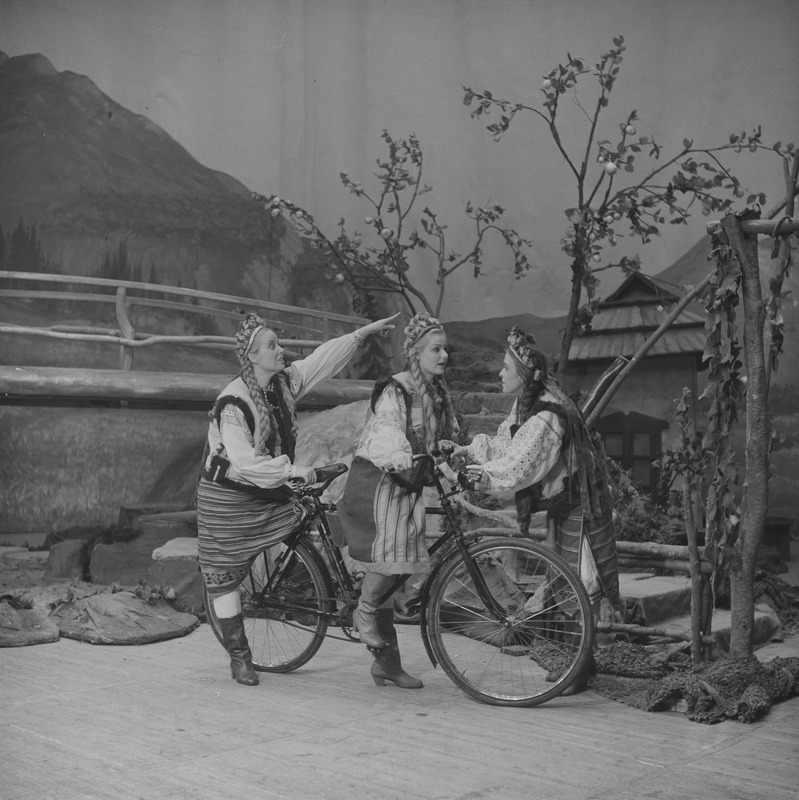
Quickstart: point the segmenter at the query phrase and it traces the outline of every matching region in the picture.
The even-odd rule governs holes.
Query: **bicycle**
[[[457,484],[446,490],[440,470],[433,469],[433,480],[447,525],[445,531],[429,548],[431,562],[437,561],[425,579],[414,606],[419,610],[421,635],[427,653],[434,667],[440,664],[447,676],[471,698],[490,705],[529,707],[544,703],[564,693],[587,667],[593,643],[594,623],[587,592],[568,564],[560,556],[529,539],[498,535],[483,530],[465,531],[450,498],[462,490]],[[295,490],[295,500],[303,510],[297,527],[284,542],[261,553],[251,567],[247,578],[241,586],[242,609],[256,671],[288,673],[305,665],[318,651],[326,636],[360,642],[352,627],[352,614],[358,602],[359,590],[334,540],[327,513],[335,511],[335,505],[320,498],[331,482],[349,470],[344,464],[334,464],[316,469],[318,483]],[[218,639],[223,641],[207,590],[205,596],[208,620]],[[380,602],[387,600],[405,580],[401,575],[385,592]],[[331,626],[339,627],[343,637],[327,633]]]

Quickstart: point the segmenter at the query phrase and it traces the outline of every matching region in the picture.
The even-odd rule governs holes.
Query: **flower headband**
[[[265,321],[253,313],[249,313],[242,322],[236,335],[236,353],[240,363],[244,364],[245,359],[253,344],[256,336],[260,331],[267,328]]]
[[[404,330],[405,336],[403,347],[404,352],[406,356],[410,356],[410,352],[414,344],[420,340],[424,335],[433,330],[443,330],[443,327],[438,319],[424,312],[414,315]]]
[[[510,331],[507,338],[510,354],[523,369],[526,375],[532,374],[532,378],[539,381],[544,379],[546,375],[546,364],[541,362],[541,352],[537,349],[535,337],[531,334],[526,334],[519,326],[514,326]]]

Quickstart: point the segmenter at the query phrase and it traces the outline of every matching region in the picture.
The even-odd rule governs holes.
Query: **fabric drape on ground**
[[[201,479],[199,485],[197,498],[198,516],[198,559],[206,586],[210,594],[222,594],[232,591],[241,583],[254,559],[264,548],[277,544],[287,537],[296,526],[299,519],[299,511],[290,503],[281,504],[268,502]]]

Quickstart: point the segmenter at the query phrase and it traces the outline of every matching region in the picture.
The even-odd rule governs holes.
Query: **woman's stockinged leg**
[[[239,592],[237,589],[230,592],[212,597],[215,615],[220,619],[225,619],[234,617],[241,614],[241,601]]]

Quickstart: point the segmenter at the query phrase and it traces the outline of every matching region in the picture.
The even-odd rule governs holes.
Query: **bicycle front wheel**
[[[281,544],[264,550],[251,565],[248,575],[239,587],[245,629],[252,654],[253,668],[258,671],[283,673],[293,671],[307,663],[316,653],[324,640],[328,625],[327,615],[332,607],[333,599],[332,583],[326,565],[311,543],[300,539],[294,546],[282,571],[276,571],[276,560],[282,549]],[[210,597],[206,594],[206,609],[209,623],[220,641],[222,637]]]
[[[491,705],[530,707],[541,704],[561,694],[576,680],[587,666],[592,647],[594,624],[588,595],[580,580],[564,560],[545,548],[528,540],[502,537],[480,541],[469,548],[471,559],[481,578],[482,587],[479,591],[459,552],[452,552],[434,578],[426,610],[427,631],[432,651],[448,676],[470,697]]]

